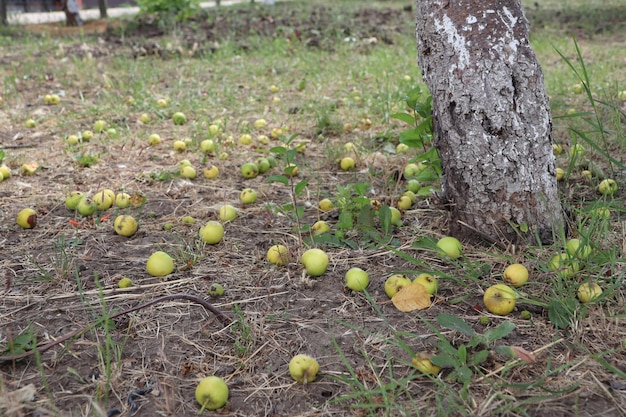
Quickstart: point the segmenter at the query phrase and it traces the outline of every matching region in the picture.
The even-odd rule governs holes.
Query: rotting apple
[[[412,357],[412,364],[421,372],[425,374],[432,375],[437,375],[442,369],[438,366],[433,364],[429,358],[418,356]]]
[[[318,248],[307,249],[302,255],[301,258],[302,265],[303,264],[308,275],[315,277],[321,276],[326,270],[329,262],[329,258],[327,254],[322,250]]]
[[[250,162],[246,162],[248,163],[244,163],[241,167],[241,173],[243,177],[247,179],[251,179],[257,177],[259,173],[259,171],[258,167],[256,163]]]
[[[122,236],[129,237],[135,234],[138,228],[137,222],[132,216],[128,215],[118,215],[114,221],[114,229],[117,234]]]
[[[320,369],[318,361],[314,358],[305,354],[297,354],[289,361],[289,372],[292,378],[296,381],[304,384],[312,382],[315,380]]]
[[[174,261],[172,257],[168,254],[162,251],[155,251],[148,259],[146,265],[146,271],[152,276],[157,277],[161,277],[166,276],[170,274],[174,271]]]
[[[424,273],[420,273],[413,281],[413,283],[417,283],[421,284],[425,288],[428,293],[432,295],[436,293],[438,289],[438,282],[436,278],[432,274]]]
[[[219,222],[214,220],[209,220],[199,231],[199,235],[202,240],[206,243],[211,245],[219,243],[223,239],[224,233],[224,229],[223,225]]]
[[[93,214],[96,210],[96,206],[93,202],[91,198],[86,197],[82,197],[84,198],[81,198],[76,207],[77,211],[82,215],[85,216],[89,216]]]
[[[393,274],[387,278],[384,284],[384,290],[388,297],[391,298],[399,291],[406,286],[411,284],[412,281],[406,276],[402,274]]]
[[[223,286],[221,284],[217,283],[213,283],[210,287],[208,291],[210,296],[215,297],[219,297],[223,296],[225,291]]]
[[[37,214],[35,210],[31,208],[23,208],[18,214],[16,218],[17,224],[24,229],[30,229],[35,227],[37,223]]]
[[[612,196],[617,192],[618,188],[618,186],[615,180],[611,179],[604,179],[599,183],[598,188],[598,192],[603,195]]]
[[[483,298],[484,305],[490,313],[502,316],[504,316],[512,312],[515,308],[517,295],[514,289],[505,284],[495,284],[486,289]]]

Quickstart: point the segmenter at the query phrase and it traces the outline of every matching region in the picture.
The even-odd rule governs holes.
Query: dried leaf
[[[420,310],[428,308],[431,304],[431,300],[430,295],[422,284],[416,283],[412,283],[412,284],[405,286],[392,297],[392,302],[397,309],[403,312],[410,312],[418,309]]]
[[[520,359],[528,363],[535,363],[536,359],[533,353],[528,351],[521,347],[515,346],[511,346],[511,348],[515,356]]]

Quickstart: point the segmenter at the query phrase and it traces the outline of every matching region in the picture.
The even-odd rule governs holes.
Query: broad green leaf
[[[308,185],[309,181],[310,180],[306,179],[301,181],[295,186],[295,193],[298,197],[299,196],[303,189]]]
[[[281,146],[278,146],[270,148],[270,152],[281,155],[283,155],[285,154],[287,150],[285,147]]]
[[[269,176],[265,179],[269,182],[278,182],[283,184],[288,185],[289,181],[287,176],[283,175],[272,175],[274,176]]]
[[[395,119],[400,120],[408,124],[413,125],[415,121],[414,117],[408,113],[404,113],[400,112],[402,113],[396,113],[389,116],[391,118]]]
[[[392,216],[390,208],[386,205],[382,205],[379,211],[379,215],[380,225],[386,235],[387,234],[389,233],[392,227],[391,218]]]
[[[489,355],[489,351],[487,350],[482,350],[472,354],[468,363],[471,366],[477,366],[484,362],[488,357]]]
[[[452,356],[444,355],[440,355],[442,354],[438,355],[437,355],[430,358],[431,363],[438,366],[443,367],[449,368],[452,367],[456,367],[460,365],[458,359],[458,358]]]
[[[570,326],[571,321],[573,316],[574,310],[571,305],[567,305],[569,300],[560,300],[552,299],[548,305],[548,317],[551,322],[558,328],[564,329]]]
[[[446,328],[458,331],[469,336],[475,336],[476,332],[464,321],[458,317],[454,315],[447,313],[440,313],[436,318],[439,325]]]
[[[483,335],[486,340],[486,343],[489,344],[496,340],[501,339],[505,337],[515,329],[515,325],[511,322],[507,320],[502,322],[495,328],[487,330]]]

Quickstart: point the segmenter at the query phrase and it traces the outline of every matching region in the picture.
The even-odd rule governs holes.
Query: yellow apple
[[[219,210],[219,217],[222,222],[229,222],[235,220],[238,216],[238,214],[236,208],[231,205],[227,204],[222,206],[221,206]]]
[[[528,281],[529,277],[529,271],[523,264],[515,263],[508,266],[505,269],[503,273],[503,278],[506,283],[511,285],[516,288],[520,287]]]
[[[213,165],[209,168],[204,168],[204,177],[208,179],[214,179],[218,177],[219,175],[219,170],[217,166]]]
[[[598,190],[601,194],[610,196],[614,195],[617,190],[618,190],[618,186],[615,180],[611,179],[605,179],[600,182],[598,186]]]
[[[591,301],[595,301],[602,293],[602,289],[597,283],[593,282],[584,283],[579,286],[577,292],[577,297],[581,303],[586,303]]]
[[[298,354],[291,359],[289,363],[289,372],[292,378],[297,382],[306,384],[314,381],[320,369],[319,364],[315,358],[305,354]]]
[[[139,121],[144,124],[145,124],[149,123],[151,119],[150,115],[146,113],[142,113],[140,116]]]
[[[340,166],[342,170],[347,171],[354,169],[356,164],[355,163],[354,159],[350,157],[344,157],[340,162]]]
[[[89,130],[86,130],[82,132],[81,137],[82,135],[82,140],[86,142],[90,141],[94,137],[94,133],[93,132]]]
[[[307,273],[311,276],[315,277],[320,276],[326,271],[329,261],[328,255],[322,250],[317,248],[307,249],[301,256],[301,261],[305,268]]]
[[[130,204],[131,198],[129,194],[124,192],[121,192],[115,195],[115,203],[116,207],[121,208],[127,208]]]
[[[334,206],[331,200],[327,198],[323,198],[325,199],[320,200],[318,204],[319,208],[324,212],[327,212],[333,209],[335,207]]]
[[[420,273],[413,281],[413,283],[418,283],[424,286],[427,292],[432,295],[436,293],[438,289],[438,282],[436,278],[432,275],[427,273]]]
[[[132,216],[126,215],[118,215],[114,221],[114,229],[117,234],[123,236],[129,237],[135,234],[137,230],[138,226],[136,220]]]
[[[266,127],[267,125],[267,123],[265,119],[257,119],[253,124],[254,128],[258,130],[258,129],[262,129]]]
[[[270,264],[274,264],[278,266],[284,265],[288,262],[289,254],[288,248],[286,246],[278,244],[279,245],[274,245],[269,248],[267,252],[267,259]]]
[[[507,285],[503,284],[496,284],[486,289],[483,298],[485,306],[490,313],[503,316],[509,314],[514,310],[516,303],[516,298],[517,298],[515,290]]]
[[[29,229],[35,227],[37,223],[37,214],[35,210],[31,208],[25,208],[20,211],[17,216],[16,221],[18,225],[24,229]]]
[[[102,133],[107,128],[107,124],[106,121],[100,119],[95,122],[94,123],[93,130],[98,133]]]
[[[197,386],[195,392],[195,398],[202,408],[208,410],[216,410],[223,407],[227,403],[229,395],[229,390],[227,385],[224,380],[216,376],[210,376],[201,380]]]
[[[212,154],[214,153],[216,149],[214,141],[210,139],[205,139],[200,143],[200,147],[201,151],[205,154]]]
[[[78,191],[72,191],[69,196],[66,197],[65,201],[65,205],[68,210],[75,210],[77,207],[81,199],[84,198],[84,194],[82,192]]]
[[[311,226],[312,235],[316,236],[325,233],[327,233],[331,231],[331,227],[330,226],[326,221],[320,220],[316,222]]]
[[[556,177],[557,181],[561,181],[564,179],[565,173],[563,169],[558,167],[556,169]]]
[[[171,274],[174,270],[174,260],[166,253],[162,251],[155,251],[148,259],[146,265],[146,269],[148,273],[152,276],[158,277],[162,277]]]
[[[153,133],[154,134],[150,134],[148,138],[148,143],[150,146],[154,146],[160,144],[161,142],[161,138],[159,134]]]
[[[181,178],[191,179],[195,178],[197,174],[195,168],[192,166],[185,166],[180,170],[180,174]]]
[[[403,143],[399,143],[396,147],[396,153],[399,154],[406,154],[409,150],[409,146]]]
[[[223,225],[219,222],[212,220],[206,223],[199,231],[199,235],[204,242],[208,244],[215,244],[219,243],[222,239],[224,235],[224,229]]]
[[[257,193],[254,189],[250,188],[246,188],[241,191],[240,195],[240,199],[243,204],[251,204],[257,201]]]
[[[175,151],[182,152],[186,150],[186,143],[182,140],[175,140],[173,143],[173,148]]]
[[[363,291],[369,284],[369,277],[366,271],[362,269],[357,267],[353,267],[348,270],[345,275],[345,279],[346,285],[350,290],[355,291]]]
[[[409,278],[404,275],[400,274],[393,274],[386,279],[384,286],[385,293],[391,298],[399,291],[403,288],[408,285],[412,282]]]
[[[417,356],[412,359],[412,364],[420,371],[425,374],[432,375],[437,375],[441,371],[440,367],[435,365],[427,358]]]
[[[412,200],[410,196],[406,195],[402,195],[396,203],[398,208],[402,210],[409,210],[412,205],[414,201],[415,200]]]
[[[95,194],[92,199],[93,202],[96,206],[97,210],[101,211],[105,211],[109,209],[113,204],[115,199],[114,194],[111,190],[102,190]]]
[[[0,173],[3,177],[3,179],[7,179],[11,177],[11,171],[8,166],[5,165],[1,165],[0,168]]]
[[[559,253],[551,258],[549,265],[550,270],[556,272],[560,277],[565,278],[571,278],[578,272],[580,268],[578,260],[569,256],[567,253]]]
[[[401,218],[402,216],[401,212],[395,207],[389,207],[391,214],[391,223],[395,226],[401,226],[402,224]]]

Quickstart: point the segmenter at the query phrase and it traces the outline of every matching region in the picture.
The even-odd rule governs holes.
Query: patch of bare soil
[[[170,178],[160,181],[152,174],[174,169],[179,158],[164,148],[149,148],[138,141],[110,141],[97,137],[91,145],[102,157],[92,168],[78,168],[62,150],[53,125],[36,132],[9,124],[0,125],[0,147],[45,162],[35,176],[17,176],[0,184],[0,244],[0,345],[20,347],[4,355],[32,350],[34,345],[18,335],[33,334],[38,344],[56,344],[46,352],[22,360],[0,362],[0,416],[72,416],[132,414],[133,401],[144,416],[195,416],[199,412],[193,393],[200,378],[213,374],[223,377],[231,388],[227,407],[207,415],[265,416],[457,415],[462,411],[445,411],[451,397],[456,397],[461,385],[448,381],[445,391],[410,365],[411,356],[406,350],[431,353],[438,336],[426,322],[435,323],[438,313],[448,312],[464,319],[480,334],[494,327],[502,320],[492,316],[490,324],[481,325],[481,287],[458,285],[465,275],[480,276],[485,283],[498,281],[505,262],[479,248],[468,248],[466,264],[450,264],[430,251],[413,246],[418,236],[429,234],[437,238],[446,227],[446,213],[436,200],[423,200],[404,214],[404,226],[393,230],[393,237],[402,250],[444,274],[432,307],[420,312],[400,313],[382,290],[385,278],[395,271],[417,272],[415,265],[382,245],[369,245],[368,249],[327,246],[331,263],[322,278],[306,277],[298,260],[300,238],[291,214],[259,203],[244,207],[237,198],[243,187],[257,188],[260,202],[288,203],[290,197],[286,189],[269,183],[262,177],[244,181],[239,174],[239,164],[249,156],[241,150],[241,160],[223,160],[219,182]],[[473,378],[465,413],[477,415],[520,415],[500,408],[504,397],[527,401],[526,415],[581,416],[619,416],[626,407],[624,384],[587,356],[588,351],[616,350],[604,359],[626,373],[626,358],[621,346],[623,320],[592,313],[569,330],[558,330],[548,321],[546,308],[525,304],[533,320],[520,319],[519,311],[508,317],[517,327],[502,343],[536,352],[536,362],[503,369],[506,359],[493,352],[480,368],[489,378]],[[200,49],[218,46],[225,39],[235,39],[245,51],[251,35],[296,37],[314,47],[329,48],[344,37],[372,37],[393,43],[393,32],[406,30],[407,11],[363,9],[340,26],[328,17],[333,8],[321,8],[306,17],[290,10],[277,17],[245,10],[206,16],[181,27],[188,45],[198,44]],[[63,197],[70,188],[93,192],[101,188],[124,188],[138,198],[138,205],[124,211],[139,219],[139,231],[129,239],[113,234],[112,223],[119,211],[87,218],[75,217],[63,206]],[[86,51],[96,57],[163,49],[158,40],[164,33],[157,23],[139,20],[119,35],[116,29],[105,33],[103,41]],[[327,143],[311,140],[299,161],[320,177],[323,191],[334,192],[337,184],[353,183],[354,173],[339,173],[324,164]],[[225,225],[225,239],[216,246],[203,245],[197,238],[198,225],[217,218],[216,208],[225,202],[238,206],[239,218]],[[305,385],[293,383],[287,368],[291,356],[305,352],[319,359],[322,371],[317,381]],[[381,193],[381,201],[391,204],[397,160],[379,155],[375,175],[363,174]],[[102,318],[161,297],[181,293],[202,297],[233,321],[224,325],[208,308],[188,300],[168,299],[107,321]],[[158,248],[170,252],[177,260],[176,272],[162,279],[148,276],[144,261]],[[343,275],[350,266],[366,269],[372,280],[368,296],[345,289]],[[300,198],[306,209],[300,224],[310,224],[319,219],[336,220],[337,212],[323,213],[316,209],[318,194]],[[14,216],[23,204],[35,205],[40,221],[34,230],[21,230],[15,225]],[[290,261],[283,267],[267,266],[266,249],[279,242],[291,248]],[[468,341],[460,332],[443,332],[455,347]],[[213,283],[223,284],[225,296],[211,299],[207,292]],[[131,277],[135,286],[124,290],[116,288],[121,277]],[[548,292],[537,276],[532,292]],[[194,225],[180,224],[185,214],[197,219]],[[346,236],[366,241],[358,228]],[[342,138],[345,142],[363,133],[356,130]],[[194,164],[202,165],[202,155],[190,155]],[[86,328],[83,332],[65,341],[64,336]],[[452,370],[446,368],[438,378],[445,380]],[[538,275],[540,266],[528,265]],[[130,395],[149,386],[144,394]],[[86,50],[77,42],[76,52]],[[25,389],[34,383],[36,392]],[[38,92],[33,86],[32,103]]]

